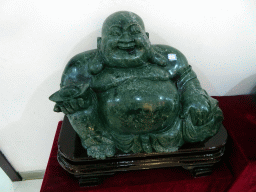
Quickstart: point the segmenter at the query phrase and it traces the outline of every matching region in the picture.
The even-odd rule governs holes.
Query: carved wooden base
[[[105,173],[101,174],[91,175],[83,176],[85,175],[76,176],[77,179],[78,177],[79,183],[79,184],[81,187],[94,186],[100,185],[106,178],[110,177],[115,174],[113,173]]]
[[[66,116],[63,122],[58,144],[58,161],[65,170],[79,179],[80,186],[91,186],[98,185],[104,181],[104,179],[113,175],[118,172],[125,171],[171,167],[176,167],[180,166],[187,170],[195,177],[203,176],[211,174],[216,164],[220,161],[222,156],[223,156],[228,135],[224,127],[222,126],[217,134],[213,137],[202,143],[186,144],[176,152],[164,153],[152,153],[126,154],[119,152],[113,157],[102,160],[98,160],[87,156],[86,150],[82,147],[78,136],[73,129]]]
[[[213,171],[214,167],[215,164],[204,164],[206,165],[196,166],[183,166],[183,168],[189,171],[193,176],[194,177],[198,177],[210,175]]]

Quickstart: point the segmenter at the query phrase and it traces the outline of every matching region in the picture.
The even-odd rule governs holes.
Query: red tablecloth
[[[231,139],[229,145],[227,149],[226,160],[236,180],[233,183],[229,191],[236,192],[246,191],[255,192],[256,190],[256,103],[253,101],[252,96],[240,96],[218,97],[214,97],[219,100],[219,105],[222,110],[224,115],[224,119],[223,124],[227,130]]]
[[[42,185],[41,192],[59,192],[72,191],[76,192],[81,191],[109,191],[113,192],[118,191],[156,191],[160,192],[165,191],[184,191],[188,192],[192,191],[198,192],[205,191],[209,192],[234,191],[256,191],[256,143],[255,139],[256,133],[256,105],[252,101],[250,96],[229,96],[227,97],[215,97],[219,102],[220,106],[223,111],[225,119],[223,123],[230,136],[224,159],[217,169],[213,173],[212,175],[206,177],[194,178],[186,171],[181,168],[172,168],[149,170],[127,172],[123,173],[119,173],[105,180],[105,181],[102,185],[95,187],[79,187],[78,181],[61,168],[57,161],[57,143],[62,121],[59,122],[54,140],[52,149],[47,167]]]

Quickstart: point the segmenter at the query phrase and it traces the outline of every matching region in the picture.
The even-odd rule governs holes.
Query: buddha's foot
[[[99,145],[88,147],[87,150],[87,155],[97,159],[106,159],[106,157],[113,157],[115,154],[115,146],[113,145],[107,145],[101,144],[103,145]]]
[[[92,146],[88,148],[87,149],[87,155],[97,159],[106,159],[106,157],[112,157],[114,156],[116,151],[115,150],[115,146],[113,145],[99,145],[95,146]]]

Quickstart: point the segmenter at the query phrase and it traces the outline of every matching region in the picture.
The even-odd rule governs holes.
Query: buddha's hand
[[[85,90],[82,94],[78,93],[81,91],[76,87],[72,86],[68,87],[66,87],[62,89],[59,91],[59,95],[60,99],[54,102],[56,102],[56,103],[54,107],[54,111],[57,112],[62,112],[66,114],[72,114],[78,111],[80,111],[89,107],[91,103],[92,99],[90,94],[88,90]]]
[[[72,114],[78,111],[80,111],[89,107],[91,103],[91,99],[90,98],[86,99],[82,98],[77,98],[66,101],[60,102],[59,102],[55,104],[54,109],[55,112],[63,112],[65,114]]]
[[[184,119],[185,118],[189,115],[190,115],[193,125],[198,126],[204,125],[206,123],[210,120],[211,114],[211,107],[209,97],[204,91],[203,94],[201,90],[200,92],[195,91],[191,91],[193,92],[188,92],[183,94],[182,99],[183,111],[182,115]]]

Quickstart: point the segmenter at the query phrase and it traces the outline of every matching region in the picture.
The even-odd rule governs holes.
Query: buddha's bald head
[[[102,29],[102,38],[99,44],[99,47],[105,60],[105,64],[112,67],[133,67],[140,66],[146,62],[147,62],[149,55],[150,44],[147,33],[146,33],[144,28],[144,24],[142,20],[139,16],[134,13],[125,11],[121,11],[113,14],[108,17],[104,22]]]
[[[102,31],[102,36],[107,35],[110,28],[115,25],[118,26],[122,27],[120,28],[125,28],[129,26],[130,25],[134,24],[138,24],[142,29],[143,30],[145,30],[144,24],[142,19],[136,14],[132,12],[125,11],[121,11],[112,14],[108,17],[106,19],[103,24]]]
[[[125,11],[121,11],[112,14],[104,21],[102,29],[102,37],[99,37],[97,43],[98,53],[91,64],[90,67],[92,73],[95,74],[99,73],[103,68],[103,66],[114,68],[132,68],[149,64],[150,63],[157,64],[161,66],[165,66],[168,60],[155,51],[150,42],[148,33],[146,33],[143,21],[137,14],[131,12]]]

